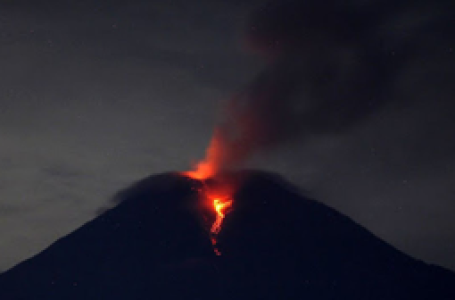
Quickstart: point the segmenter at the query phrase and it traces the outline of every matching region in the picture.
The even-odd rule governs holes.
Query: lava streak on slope
[[[217,255],[221,255],[221,253],[217,246],[217,235],[221,230],[223,221],[227,213],[231,211],[233,203],[234,184],[228,180],[219,178],[205,178],[204,174],[198,173],[198,171],[191,171],[183,173],[183,174],[193,179],[199,180],[202,182],[202,186],[198,191],[201,202],[209,208],[210,212],[215,214],[215,219],[210,227],[210,236],[213,247],[214,245],[214,250]]]

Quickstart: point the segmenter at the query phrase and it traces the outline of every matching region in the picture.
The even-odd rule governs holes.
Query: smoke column
[[[195,172],[201,179],[216,174],[219,170],[239,166],[252,155],[272,148],[282,143],[318,134],[341,132],[359,124],[373,113],[384,107],[391,98],[388,94],[395,76],[412,56],[415,42],[411,34],[407,39],[402,39],[399,32],[383,30],[393,18],[399,18],[410,9],[408,1],[386,1],[355,4],[336,1],[271,1],[251,14],[245,31],[246,41],[250,49],[267,60],[267,66],[254,80],[232,98],[226,109],[225,117],[215,130],[204,160],[200,162]],[[412,30],[417,31],[422,24],[416,23]]]

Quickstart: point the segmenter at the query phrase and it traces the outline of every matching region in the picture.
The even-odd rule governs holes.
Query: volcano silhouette
[[[382,241],[342,214],[316,201],[307,198],[277,175],[256,171],[243,171],[229,174],[243,181],[234,197],[233,210],[227,214],[217,240],[222,256],[216,256],[206,226],[215,216],[202,212],[198,192],[202,182],[173,173],[150,176],[118,194],[118,205],[59,240],[42,252],[0,275],[0,300],[52,300],[75,299],[82,300],[127,299],[131,300],[148,299],[335,299],[455,299],[455,275],[448,270],[423,263],[404,254]]]

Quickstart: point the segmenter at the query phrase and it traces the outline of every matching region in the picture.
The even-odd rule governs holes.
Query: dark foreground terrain
[[[351,220],[332,209],[305,197],[277,176],[261,172],[246,171],[229,175],[245,179],[234,197],[233,211],[227,215],[217,242],[222,256],[214,254],[207,229],[214,216],[203,210],[197,191],[201,183],[173,173],[150,176],[118,194],[119,204],[55,243],[41,253],[0,275],[0,300],[38,299],[42,300],[165,299],[307,299],[442,299],[455,300],[455,274],[442,268],[425,264],[402,253],[385,243]]]

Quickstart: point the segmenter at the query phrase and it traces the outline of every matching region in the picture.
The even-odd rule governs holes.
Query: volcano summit
[[[21,300],[44,299],[48,300],[157,299],[331,299],[455,299],[455,276],[452,272],[414,259],[388,245],[342,214],[316,201],[306,198],[292,186],[276,175],[257,171],[243,171],[229,174],[227,178],[242,179],[232,198],[231,208],[224,216],[222,227],[217,234],[216,248],[222,253],[218,256],[211,241],[211,227],[217,216],[200,195],[201,187],[217,185],[217,179],[197,180],[175,173],[155,175],[142,180],[117,195],[119,204],[53,244],[41,253],[0,275],[0,300]]]

